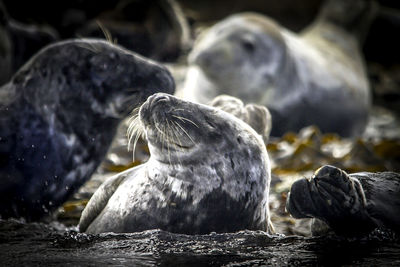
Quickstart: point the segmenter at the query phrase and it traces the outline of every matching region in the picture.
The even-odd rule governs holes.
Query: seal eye
[[[247,39],[243,39],[241,43],[242,46],[246,51],[251,53],[252,52],[255,50],[255,47],[252,41]]]

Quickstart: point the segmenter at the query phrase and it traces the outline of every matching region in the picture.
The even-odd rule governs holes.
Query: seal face
[[[107,42],[96,40],[83,39],[60,42],[47,47],[34,56],[31,60],[20,69],[9,83],[0,88],[0,178],[2,186],[0,188],[0,213],[2,218],[13,217],[24,217],[30,220],[38,219],[61,204],[89,178],[104,157],[113,138],[120,120],[127,116],[132,108],[140,106],[148,96],[156,92],[174,93],[174,82],[170,74],[164,67]]]
[[[139,110],[139,117],[147,138],[151,155],[148,162],[135,168],[130,169],[107,180],[94,194],[83,212],[78,229],[91,233],[111,232],[133,232],[157,228],[176,233],[197,234],[216,232],[230,232],[244,229],[267,230],[269,221],[268,200],[270,177],[270,168],[268,156],[262,140],[246,123],[221,110],[210,107],[181,100],[172,96],[158,93],[148,98]]]
[[[190,67],[187,74],[183,94],[186,99],[206,104],[219,94],[225,94],[240,98],[245,103],[254,103],[268,107],[274,120],[271,135],[279,136],[288,131],[297,131],[306,126],[317,125],[324,132],[335,132],[345,136],[359,135],[365,129],[370,103],[370,91],[365,69],[355,37],[339,26],[327,21],[322,16],[303,33],[299,35],[290,32],[268,18],[254,13],[241,13],[229,17],[215,25],[199,37],[189,57]]]
[[[400,232],[400,219],[398,211],[400,210],[400,175],[393,172],[370,173],[364,172],[360,173],[348,174],[338,168],[327,165],[319,169],[311,179],[302,179],[293,183],[286,205],[288,211],[294,218],[316,218],[321,220],[328,224],[336,233],[346,235],[355,235],[366,234],[376,228],[385,228]]]

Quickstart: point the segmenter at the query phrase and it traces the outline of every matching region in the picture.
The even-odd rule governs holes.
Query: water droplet
[[[45,213],[48,213],[49,212],[47,208],[43,205],[42,204],[42,208]]]

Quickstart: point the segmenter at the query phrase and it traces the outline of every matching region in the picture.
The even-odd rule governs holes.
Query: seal
[[[268,198],[270,179],[270,163],[264,143],[254,130],[241,120],[221,110],[204,105],[188,102],[166,94],[159,93],[152,96],[141,106],[138,119],[133,122],[133,127],[137,127],[137,120],[142,124],[148,143],[151,156],[146,163],[118,174],[105,181],[94,194],[83,211],[79,224],[79,230],[89,233],[116,232],[134,232],[157,228],[174,233],[195,234],[203,234],[213,232],[232,232],[245,229],[267,231],[269,222]]]
[[[237,97],[246,103],[254,103],[268,107],[274,120],[271,135],[280,136],[289,131],[298,131],[305,126],[316,125],[324,132],[335,132],[343,136],[354,136],[362,133],[366,125],[371,101],[369,83],[355,33],[356,27],[349,29],[350,25],[369,24],[370,17],[363,13],[368,13],[369,9],[364,8],[368,1],[334,1],[327,4],[314,23],[298,35],[286,29],[267,17],[254,13],[241,13],[233,15],[216,24],[199,36],[189,57],[189,69],[187,73],[183,94],[184,99],[206,104],[219,94],[225,94]],[[333,4],[347,6],[352,12],[336,12],[337,8],[330,8]],[[352,16],[346,20],[339,18],[347,15]],[[360,31],[368,27],[359,27]]]
[[[164,92],[173,93],[175,84],[172,77],[166,68],[120,47],[104,41],[92,39],[76,39],[60,42],[46,47],[37,54],[15,74],[11,81],[0,88],[0,213],[2,218],[15,217],[24,217],[28,220],[37,220],[60,205],[90,177],[105,155],[116,131],[119,122],[128,115],[132,108],[138,107],[154,92]]]
[[[267,143],[268,141],[271,130],[272,122],[270,113],[266,107],[250,103],[246,105],[238,98],[226,95],[220,95],[213,99],[208,105],[219,108],[224,111],[231,114],[249,124],[256,132],[262,136],[264,143]]]
[[[400,218],[399,214],[400,206],[400,174],[393,172],[384,172],[374,173],[364,172],[349,174],[338,168],[332,166],[326,165],[317,170],[311,179],[301,179],[293,183],[287,200],[286,207],[287,211],[295,218],[316,218],[328,224],[337,234],[350,236],[367,234],[376,228],[389,229],[400,233]]]

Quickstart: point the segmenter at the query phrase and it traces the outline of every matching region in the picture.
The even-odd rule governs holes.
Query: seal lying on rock
[[[167,69],[159,65],[105,41],[84,39],[60,42],[43,49],[18,71],[11,81],[0,88],[0,214],[2,218],[15,217],[24,217],[30,220],[38,219],[60,205],[90,177],[105,155],[112,140],[120,120],[128,115],[129,111],[143,103],[148,96],[156,92],[174,93],[174,80]]]
[[[268,198],[270,179],[270,165],[264,143],[254,130],[242,121],[221,110],[207,106],[184,101],[165,94],[154,94],[140,107],[139,118],[148,141],[151,156],[147,163],[123,172],[105,181],[93,195],[82,214],[79,225],[79,230],[90,233],[113,232],[133,232],[157,228],[170,232],[190,234],[203,234],[213,232],[231,232],[246,229],[267,231],[269,221]],[[136,127],[136,119],[132,127]]]
[[[292,185],[286,207],[289,213],[296,218],[316,218],[321,220],[328,224],[336,233],[344,235],[354,235],[367,234],[375,228],[385,228],[400,232],[400,174],[392,172],[371,173],[365,172],[348,174],[338,168],[327,165],[319,169],[311,179],[302,179],[297,181]]]
[[[254,104],[249,104],[245,105],[240,99],[230,96],[226,95],[220,95],[213,99],[209,105],[219,108],[224,111],[229,113],[242,120],[251,126],[255,131],[261,135],[265,143],[267,143],[271,129],[272,122],[270,113],[266,107]]]
[[[238,97],[246,103],[253,103],[267,106],[271,112],[273,123],[271,135],[279,136],[288,131],[297,131],[306,126],[315,124],[324,132],[335,132],[343,136],[353,136],[362,133],[366,125],[370,103],[370,90],[364,65],[355,31],[365,31],[371,19],[367,1],[330,1],[324,8],[315,23],[298,35],[282,27],[267,17],[253,13],[244,13],[233,15],[218,23],[199,37],[189,57],[189,67],[183,91],[183,98],[201,103],[207,103],[221,93]],[[347,12],[338,12],[336,6],[346,6]]]

